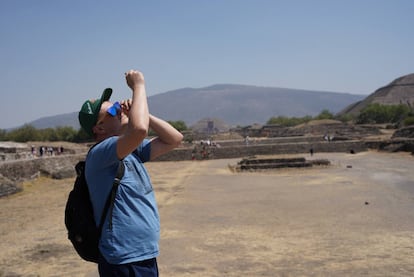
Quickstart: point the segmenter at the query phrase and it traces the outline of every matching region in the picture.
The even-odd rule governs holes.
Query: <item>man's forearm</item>
[[[140,128],[147,129],[149,124],[147,99],[145,91],[145,87],[143,84],[133,88],[132,104],[129,113],[129,124],[131,128]]]
[[[150,114],[149,117],[149,126],[157,135],[160,140],[166,144],[172,145],[176,145],[180,144],[183,138],[183,135],[167,122]]]

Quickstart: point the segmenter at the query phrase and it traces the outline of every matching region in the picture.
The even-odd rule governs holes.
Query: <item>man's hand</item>
[[[125,115],[129,116],[129,111],[132,104],[132,99],[128,99],[126,100],[122,100],[120,103],[122,110],[122,111]]]
[[[138,87],[144,85],[145,83],[144,77],[142,73],[138,71],[134,70],[131,70],[125,73],[125,74],[127,85],[133,90],[134,90]]]

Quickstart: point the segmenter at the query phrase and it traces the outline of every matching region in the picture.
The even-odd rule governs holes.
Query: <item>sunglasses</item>
[[[121,106],[119,102],[116,102],[106,110],[107,113],[113,117],[115,117],[121,110]]]
[[[116,102],[106,110],[107,114],[108,114],[113,117],[115,117],[121,110],[121,106],[119,102]],[[97,125],[101,124],[103,120],[106,117],[104,117],[95,124]]]

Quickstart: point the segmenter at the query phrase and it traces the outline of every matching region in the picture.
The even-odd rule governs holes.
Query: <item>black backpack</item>
[[[103,225],[108,211],[113,205],[118,186],[124,174],[124,163],[121,161],[118,168],[117,174],[114,180],[112,190],[106,201],[98,228],[94,219],[93,209],[85,176],[85,161],[80,161],[75,166],[77,177],[75,181],[74,186],[68,197],[65,210],[65,223],[68,233],[68,237],[76,251],[82,259],[91,262],[98,263],[100,254],[98,246]]]

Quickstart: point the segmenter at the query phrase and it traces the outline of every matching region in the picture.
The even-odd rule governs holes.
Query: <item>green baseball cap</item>
[[[106,88],[103,92],[101,98],[92,100],[88,100],[84,102],[78,115],[79,122],[82,128],[85,131],[91,136],[93,136],[93,132],[92,129],[96,124],[101,107],[102,103],[109,100],[111,96],[112,92],[112,88]]]

